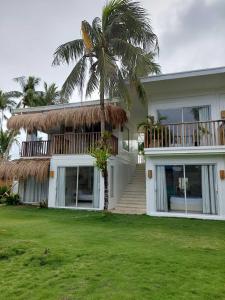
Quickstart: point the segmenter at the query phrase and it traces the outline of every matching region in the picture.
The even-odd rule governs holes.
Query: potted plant
[[[147,116],[146,119],[137,126],[138,131],[144,132],[145,135],[144,142],[145,147],[149,148],[154,147],[161,146],[163,147],[167,145],[168,141],[168,131],[167,127],[164,126],[166,125],[161,124],[162,120],[165,120],[166,118],[162,116],[156,122],[154,116]]]

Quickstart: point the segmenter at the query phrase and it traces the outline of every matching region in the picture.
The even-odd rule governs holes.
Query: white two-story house
[[[148,114],[160,120],[160,124],[150,126],[146,133],[145,140],[146,182],[146,192],[147,214],[158,216],[194,217],[202,218],[225,219],[225,68],[211,69],[169,74],[142,79],[149,92]]]
[[[107,105],[106,117],[107,121],[107,130],[112,133],[110,142],[112,155],[108,163],[109,185],[109,206],[112,211],[128,213],[146,213],[153,216],[162,216],[189,217],[215,219],[225,219],[225,68],[210,69],[153,76],[142,79],[148,95],[148,103],[142,104],[134,97],[130,111],[125,110],[122,103],[117,101],[110,101]],[[100,137],[99,101],[94,101],[16,110],[7,125],[11,129],[24,129],[27,133],[27,140],[22,143],[21,159],[0,165],[0,178],[13,177],[19,181],[19,192],[23,201],[27,203],[31,203],[48,200],[48,207],[101,210],[104,206],[104,183],[101,174],[95,165],[95,160],[90,154],[90,148]],[[143,132],[137,130],[138,124],[144,121],[148,115],[154,118],[154,122],[150,122]],[[138,144],[144,143],[144,158],[140,159],[138,155]],[[38,130],[47,134],[46,140],[38,140],[37,135]]]

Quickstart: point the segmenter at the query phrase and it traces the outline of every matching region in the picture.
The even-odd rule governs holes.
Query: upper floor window
[[[187,122],[206,121],[210,120],[210,106],[199,106],[197,107],[188,107],[180,108],[168,109],[164,109],[158,110],[158,118],[161,119],[161,123],[164,124],[170,124]]]

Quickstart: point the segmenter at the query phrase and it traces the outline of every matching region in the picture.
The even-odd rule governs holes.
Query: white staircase
[[[136,171],[131,181],[127,186],[122,196],[118,202],[113,212],[117,213],[132,214],[145,214],[146,212],[146,198],[145,177],[145,165],[143,164],[138,164],[136,168]]]

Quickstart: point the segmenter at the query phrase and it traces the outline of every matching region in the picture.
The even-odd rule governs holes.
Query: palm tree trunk
[[[2,131],[3,125],[3,120],[4,116],[3,109],[1,111],[1,124],[0,127]]]
[[[100,101],[101,119],[101,133],[102,143],[105,143],[104,135],[105,131],[105,108],[104,90],[104,78],[100,78]],[[107,164],[107,160],[105,163],[105,167],[102,173],[103,174],[104,182],[104,210],[108,210],[108,175]]]
[[[105,103],[104,94],[104,79],[100,79],[100,103],[101,119],[101,134],[102,138],[105,132],[105,105],[104,101]]]

